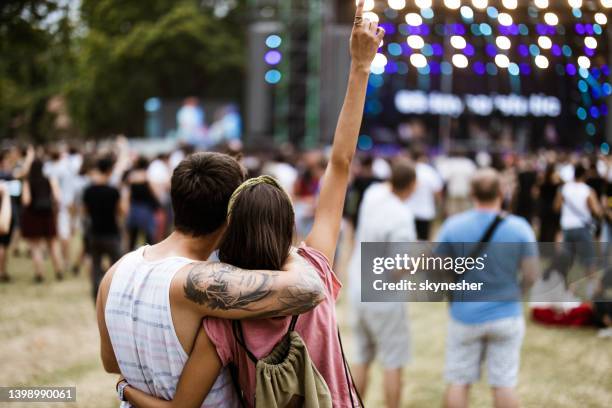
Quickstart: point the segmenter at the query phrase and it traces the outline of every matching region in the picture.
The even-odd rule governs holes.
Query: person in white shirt
[[[473,161],[467,157],[459,155],[454,155],[450,157],[441,157],[436,160],[436,167],[443,179],[447,185],[447,213],[450,215],[463,211],[470,207],[471,203],[470,198],[470,181],[477,168]]]
[[[56,219],[57,231],[57,235],[59,239],[61,255],[66,267],[72,267],[71,239],[73,235],[73,222],[74,206],[76,194],[76,179],[77,175],[74,171],[74,166],[69,157],[65,152],[59,150],[55,150],[50,153],[51,159],[44,164],[43,171],[46,177],[56,180],[59,188],[59,198]]]
[[[594,242],[594,218],[601,218],[602,212],[596,194],[593,189],[586,184],[587,169],[579,163],[574,169],[574,180],[564,184],[557,195],[555,205],[561,212],[561,224],[565,245],[565,249],[573,260],[574,254],[578,255],[589,279],[586,290],[586,297],[591,299],[597,287],[596,264]],[[574,285],[570,285],[570,289],[575,289]]]
[[[435,169],[428,163],[428,159],[425,153],[421,151],[415,151],[413,155],[416,165],[416,175],[417,179],[415,191],[405,203],[411,211],[415,218],[415,223],[418,240],[425,241],[429,240],[432,221],[436,218],[436,203],[440,198],[441,193],[444,186],[443,180]]]
[[[377,355],[384,369],[385,399],[388,408],[399,407],[402,388],[401,381],[402,369],[410,360],[410,340],[406,309],[404,303],[361,303],[361,242],[411,242],[416,240],[416,233],[413,215],[404,202],[414,192],[416,181],[416,172],[413,163],[409,159],[401,158],[392,163],[390,183],[373,184],[366,192],[360,208],[360,221],[356,235],[356,243],[349,267],[350,291],[350,299],[354,313],[353,328],[356,350],[353,371],[356,387],[363,397],[367,388],[369,366]]]

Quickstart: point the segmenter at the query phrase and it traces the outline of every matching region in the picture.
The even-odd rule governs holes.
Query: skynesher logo
[[[377,257],[373,259],[373,273],[379,275],[391,271],[402,271],[414,275],[417,271],[426,272],[441,272],[439,271],[452,272],[461,275],[467,272],[474,270],[482,271],[485,267],[486,254],[480,257],[445,257],[427,256],[423,253],[421,256],[415,257],[405,254],[398,254],[393,257]]]

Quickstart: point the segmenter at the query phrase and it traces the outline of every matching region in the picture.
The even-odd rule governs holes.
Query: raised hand
[[[357,68],[369,70],[371,64],[375,56],[385,34],[385,30],[381,27],[379,27],[377,22],[371,21],[363,17],[363,12],[365,0],[359,0],[357,6],[355,18],[350,43],[350,50],[353,63]]]

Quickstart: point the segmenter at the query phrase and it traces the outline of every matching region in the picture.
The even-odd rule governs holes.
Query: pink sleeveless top
[[[320,252],[302,244],[298,251],[299,255],[311,263],[318,272],[325,286],[325,300],[313,310],[299,316],[296,329],[304,341],[314,364],[325,380],[331,392],[334,407],[352,407],[337,332],[337,323],[335,305],[341,286],[331,268],[327,257]],[[204,321],[204,326],[224,366],[231,362],[238,366],[239,379],[247,404],[254,407],[255,379],[255,365],[233,338],[232,321],[207,317]],[[265,357],[282,338],[287,333],[291,317],[259,320],[245,320],[241,322],[246,343],[250,351],[259,359]]]

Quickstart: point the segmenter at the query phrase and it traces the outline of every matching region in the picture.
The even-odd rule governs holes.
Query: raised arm
[[[358,5],[353,29],[350,42],[351,64],[347,91],[334,136],[331,157],[322,181],[321,191],[315,214],[314,224],[311,232],[306,239],[306,244],[324,253],[332,264],[337,243],[351,163],[354,156],[362,120],[368,79],[371,65],[385,33],[376,23],[362,18],[364,0],[360,0]]]
[[[210,263],[204,262],[191,264],[182,269],[172,281],[171,294],[173,300],[198,313],[203,317],[208,316],[231,319],[263,318],[301,314],[312,309],[325,299],[324,287],[321,279],[313,267],[297,254],[292,253],[284,271],[255,271],[245,270],[223,263]]]

